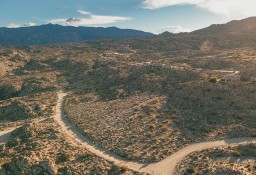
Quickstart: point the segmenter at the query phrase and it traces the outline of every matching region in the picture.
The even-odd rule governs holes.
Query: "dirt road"
[[[193,152],[202,150],[216,147],[233,146],[250,143],[256,143],[256,138],[237,138],[218,141],[199,143],[190,145],[182,149],[168,157],[156,163],[146,164],[133,161],[126,160],[103,148],[95,144],[82,134],[75,125],[66,118],[63,109],[63,103],[64,97],[68,94],[61,91],[58,94],[58,99],[56,107],[56,112],[53,117],[55,121],[59,124],[62,131],[67,137],[71,141],[79,146],[83,146],[88,150],[98,156],[114,163],[119,166],[124,166],[135,171],[148,173],[152,175],[174,175],[176,165],[189,154]],[[15,128],[8,130],[4,131],[0,131],[0,142],[4,142]]]

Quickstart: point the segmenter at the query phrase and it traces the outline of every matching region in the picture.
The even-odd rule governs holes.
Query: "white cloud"
[[[9,28],[17,28],[21,27],[21,25],[13,23],[11,23],[6,27]]]
[[[11,23],[6,27],[10,28],[13,28],[26,27],[36,26],[36,23],[28,22],[29,23],[19,24]]]
[[[143,4],[142,2],[143,7],[150,9],[155,9],[164,7],[177,5],[184,4],[197,4],[205,0],[144,0]]]
[[[78,14],[79,13],[83,15],[91,15],[91,13],[86,11],[80,10],[78,10]]]
[[[143,7],[149,9],[156,9],[164,7],[172,6],[177,5],[194,5],[201,8],[205,9],[213,13],[227,17],[232,18],[243,18],[247,17],[254,16],[256,15],[256,11],[255,9],[256,5],[256,1],[254,0],[145,0],[142,4]]]
[[[128,17],[112,16],[107,16],[95,15],[91,13],[86,11],[78,10],[78,13],[82,14],[87,16],[83,18],[73,18],[63,19],[65,18],[54,19],[48,20],[49,23],[67,25],[74,26],[78,26],[95,25],[100,25],[107,24],[124,21],[130,20],[132,19]]]
[[[25,27],[37,26],[36,25],[36,23],[28,22],[30,23],[26,23],[22,25]]]
[[[174,25],[176,26],[166,26],[159,29],[160,34],[161,33],[167,31],[173,33],[189,32],[191,31],[191,30],[178,25]]]

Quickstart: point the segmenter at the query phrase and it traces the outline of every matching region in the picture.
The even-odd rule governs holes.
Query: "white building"
[[[239,71],[234,72],[236,73],[226,75],[223,79],[223,81],[227,84],[237,84],[241,83],[241,76]]]

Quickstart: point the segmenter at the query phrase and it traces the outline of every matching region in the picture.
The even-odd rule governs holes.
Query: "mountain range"
[[[175,34],[167,32],[157,35],[151,33],[129,29],[121,29],[114,27],[105,28],[99,27],[77,27],[56,25],[50,24],[38,26],[18,28],[13,29],[9,28],[0,28],[0,45],[21,45],[42,44],[46,44],[68,42],[74,42],[105,39],[123,39],[131,45],[137,48],[147,49],[152,50],[152,49],[161,50],[176,50],[193,49],[210,50],[214,48],[223,48],[246,47],[256,46],[256,17],[252,17],[244,19],[232,21],[225,24],[215,24],[205,28],[188,33],[181,33]]]
[[[256,17],[251,17],[241,20],[236,20],[229,22],[225,24],[214,24],[208,27],[188,33],[184,33],[174,34],[166,32],[161,34],[157,36],[152,41],[151,46],[159,47],[159,42],[162,42],[161,46],[165,45],[168,49],[176,50],[189,49],[198,49],[209,50],[215,48],[215,49],[222,48],[227,48],[248,47],[252,47],[256,46]]]
[[[65,26],[50,24],[45,25],[28,27],[14,28],[0,28],[0,45],[23,45],[46,44],[56,43],[71,42],[76,42],[90,40],[107,39],[128,38],[133,37],[152,36],[152,33],[145,32],[137,30],[127,29],[120,29],[116,27],[110,27],[106,28],[100,27],[81,27]]]

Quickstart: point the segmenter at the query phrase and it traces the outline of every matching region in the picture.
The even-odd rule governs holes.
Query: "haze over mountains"
[[[21,45],[42,44],[46,44],[68,42],[76,42],[88,40],[109,39],[139,37],[136,39],[127,40],[137,48],[173,50],[194,49],[199,49],[208,50],[214,48],[226,48],[254,46],[256,42],[256,17],[251,17],[242,20],[230,22],[225,24],[215,24],[203,29],[202,29],[188,33],[184,33],[174,34],[167,32],[158,35],[154,35],[151,33],[129,29],[121,29],[114,27],[105,28],[83,27],[77,27],[54,25],[50,24],[39,26],[10,29],[12,28],[0,28],[0,45]]]

